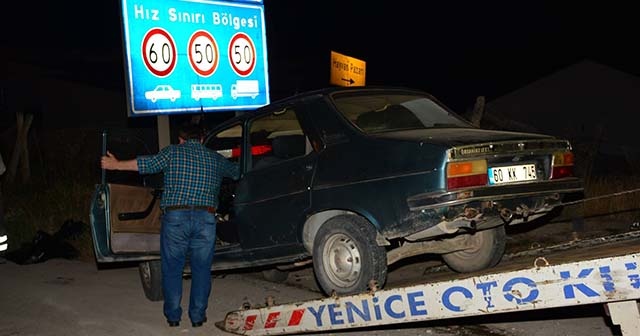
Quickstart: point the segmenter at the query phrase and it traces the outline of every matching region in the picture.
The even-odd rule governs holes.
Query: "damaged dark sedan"
[[[285,280],[289,267],[311,263],[319,285],[325,294],[351,294],[366,291],[373,282],[379,288],[384,286],[389,265],[408,257],[429,254],[438,254],[450,268],[459,272],[471,272],[494,267],[505,252],[506,226],[526,223],[548,214],[568,197],[584,190],[581,180],[573,175],[574,156],[569,141],[546,135],[478,129],[428,94],[418,90],[385,87],[341,88],[336,87],[300,94],[242,114],[221,124],[209,132],[205,140],[206,146],[241,164],[242,175],[238,181],[225,181],[218,210],[218,241],[212,270],[250,269],[260,267],[269,280]],[[98,262],[138,260],[143,287],[150,300],[161,300],[159,265],[159,212],[157,199],[161,196],[161,187],[103,184],[96,186],[90,218]]]

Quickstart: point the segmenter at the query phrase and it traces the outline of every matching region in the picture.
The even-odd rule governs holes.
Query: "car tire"
[[[141,282],[144,292],[145,296],[151,301],[163,301],[162,283],[162,279],[161,264],[160,260],[153,260],[139,263],[138,268]]]
[[[506,242],[506,234],[504,224],[500,226],[480,231],[473,233],[471,237],[474,241],[474,248],[443,254],[442,257],[447,266],[456,272],[465,273],[477,271],[496,266],[504,254]]]
[[[280,270],[276,268],[272,268],[272,269],[263,270],[262,273],[264,279],[268,281],[278,283],[282,283],[286,281],[289,275],[289,272]]]
[[[386,282],[387,272],[387,262],[385,248],[376,244],[376,230],[368,221],[361,217],[350,215],[340,215],[330,219],[320,227],[314,239],[313,252],[313,268],[319,286],[325,295],[346,295],[362,293],[369,289],[370,281],[374,279],[377,288],[382,288]]]

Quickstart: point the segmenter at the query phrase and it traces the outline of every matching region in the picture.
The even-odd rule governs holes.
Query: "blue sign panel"
[[[263,0],[219,1],[193,0],[122,0],[123,27],[127,75],[127,97],[130,116],[245,110],[258,108],[269,103],[268,70]]]

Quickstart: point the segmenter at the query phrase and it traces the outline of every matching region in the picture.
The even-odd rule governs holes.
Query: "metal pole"
[[[107,152],[107,134],[106,130],[103,130],[102,135],[102,156],[105,156]],[[101,174],[101,184],[105,185],[104,184],[106,183],[106,170],[104,169],[102,169]]]

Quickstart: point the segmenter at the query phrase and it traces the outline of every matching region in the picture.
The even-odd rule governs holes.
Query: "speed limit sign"
[[[249,76],[255,68],[257,55],[255,46],[251,38],[246,33],[238,32],[230,39],[228,55],[231,66],[235,73],[243,77]]]
[[[191,37],[188,46],[189,54],[189,59],[191,66],[195,72],[204,77],[208,77],[214,73],[219,63],[219,53],[218,46],[213,36],[208,31],[200,30],[194,33]]]
[[[177,60],[176,53],[177,55],[176,46],[173,38],[166,30],[156,27],[149,30],[144,36],[142,44],[142,54],[144,63],[147,69],[153,74],[158,77],[167,77],[175,68]]]
[[[130,116],[217,112],[228,111],[253,110],[269,103],[269,83],[266,47],[266,29],[263,0],[118,0],[122,5],[122,29],[125,52],[127,108]]]

